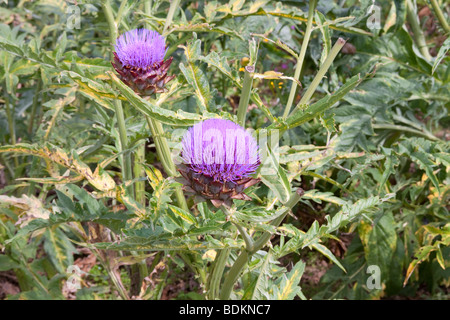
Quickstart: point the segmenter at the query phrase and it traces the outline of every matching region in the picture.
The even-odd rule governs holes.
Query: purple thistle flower
[[[242,190],[260,181],[250,177],[256,170],[260,163],[258,146],[255,138],[243,128],[231,121],[220,119],[209,119],[195,125],[187,131],[182,140],[182,149],[181,158],[185,164],[179,168],[184,178],[185,189],[198,194],[207,199],[211,199],[214,205],[219,206],[230,199],[236,199],[249,200],[250,198],[244,194]]]
[[[173,79],[176,76],[167,76],[167,71],[173,59],[172,57],[165,61],[163,60],[166,53],[165,39],[159,33],[145,29],[135,29],[122,34],[116,41],[113,66],[120,76],[121,80],[130,87],[137,93],[143,96],[149,96],[155,93],[163,92],[166,83]]]
[[[134,29],[123,34],[116,40],[115,50],[120,61],[124,65],[141,68],[146,68],[162,61],[166,52],[165,40],[158,32],[145,29]]]

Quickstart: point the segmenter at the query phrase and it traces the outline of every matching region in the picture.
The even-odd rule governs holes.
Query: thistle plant
[[[184,162],[178,169],[184,178],[182,181],[185,186],[185,190],[198,195],[197,199],[210,199],[214,206],[218,207],[224,204],[230,207],[232,199],[252,200],[242,191],[260,181],[250,176],[255,173],[260,163],[256,139],[247,131],[230,120],[216,119],[210,119],[197,124],[190,128],[184,136],[182,142],[182,151],[181,156]]]
[[[157,32],[146,29],[134,29],[123,34],[116,40],[113,66],[119,75],[121,80],[134,90],[134,91],[142,96],[150,96],[156,93],[164,92],[165,85],[175,77],[175,75],[169,76],[167,71],[173,60],[173,56],[167,60],[163,60],[166,53],[166,47],[164,38]]]
[[[2,2],[0,9],[12,15],[0,24],[0,279],[19,289],[7,293],[6,299],[223,299],[347,299],[398,296],[426,285],[441,299],[448,290],[450,243],[448,167],[450,157],[447,133],[449,38],[441,45],[432,42],[450,34],[443,1],[429,0],[437,21],[419,19],[424,2],[405,1],[380,11],[383,29],[371,30],[366,23],[368,2],[340,1],[341,10],[324,11],[317,1],[221,1],[81,1],[80,29],[61,18],[67,15],[65,4],[49,7],[46,0]],[[312,272],[317,265],[331,267],[319,283],[300,282],[307,263]],[[438,22],[442,25],[423,33],[423,23]],[[0,285],[0,301],[5,295],[5,286]],[[179,151],[180,164],[176,166],[174,154]]]

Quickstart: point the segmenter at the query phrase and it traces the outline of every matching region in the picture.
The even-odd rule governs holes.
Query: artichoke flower
[[[142,96],[150,96],[156,93],[164,92],[165,85],[175,77],[175,75],[168,76],[167,71],[174,57],[164,61],[164,57],[166,53],[165,39],[157,32],[144,29],[135,29],[122,34],[116,41],[113,66],[122,81],[136,92]]]
[[[209,199],[217,208],[223,204],[231,206],[231,199],[250,200],[251,198],[242,192],[247,188],[259,182],[259,180],[251,177],[255,172],[260,164],[258,145],[255,138],[243,128],[231,121],[219,119],[211,119],[198,123],[190,128],[183,137],[182,142],[181,158],[183,162],[178,168],[183,178],[184,190],[197,195],[203,200]]]

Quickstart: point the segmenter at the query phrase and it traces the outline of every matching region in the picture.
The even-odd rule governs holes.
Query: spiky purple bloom
[[[255,138],[243,128],[231,121],[220,119],[210,119],[195,125],[189,129],[183,137],[181,157],[185,165],[180,170],[187,183],[188,191],[192,191],[200,195],[204,198],[213,200],[213,204],[218,205],[230,199],[241,199],[246,200],[250,199],[241,191],[259,181],[250,177],[256,170],[260,163],[258,146]]]
[[[211,177],[216,181],[224,182],[229,181],[235,181],[248,177],[253,174],[259,165],[258,146],[254,137],[244,129],[230,120],[216,119],[210,119],[197,124],[190,128],[184,137],[182,143],[182,158],[194,171]]]
[[[166,51],[165,39],[158,32],[145,29],[135,29],[122,34],[116,41],[113,66],[120,76],[121,80],[139,94],[143,96],[149,96],[155,93],[163,92],[166,83],[173,79],[176,76],[168,76],[167,71],[173,59],[172,57],[165,61],[164,58]]]
[[[121,63],[124,65],[141,68],[145,68],[163,60],[166,52],[165,39],[158,32],[145,29],[134,29],[123,34],[116,40],[115,51]]]

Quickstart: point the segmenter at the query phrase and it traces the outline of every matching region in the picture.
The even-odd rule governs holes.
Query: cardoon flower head
[[[137,93],[143,96],[149,96],[155,93],[163,92],[166,83],[173,79],[176,76],[168,76],[167,71],[173,59],[172,57],[165,61],[164,58],[166,51],[165,40],[159,33],[145,29],[135,29],[122,34],[116,41],[113,66],[120,76],[121,80],[130,87]]]
[[[251,177],[259,166],[260,162],[257,141],[247,131],[232,121],[219,119],[210,119],[195,125],[187,131],[182,140],[182,150],[181,157],[184,163],[179,169],[184,178],[185,189],[198,195],[205,199],[211,199],[212,203],[217,207],[224,203],[228,204],[233,199],[250,200],[248,196],[244,194],[243,190],[259,181]]]

